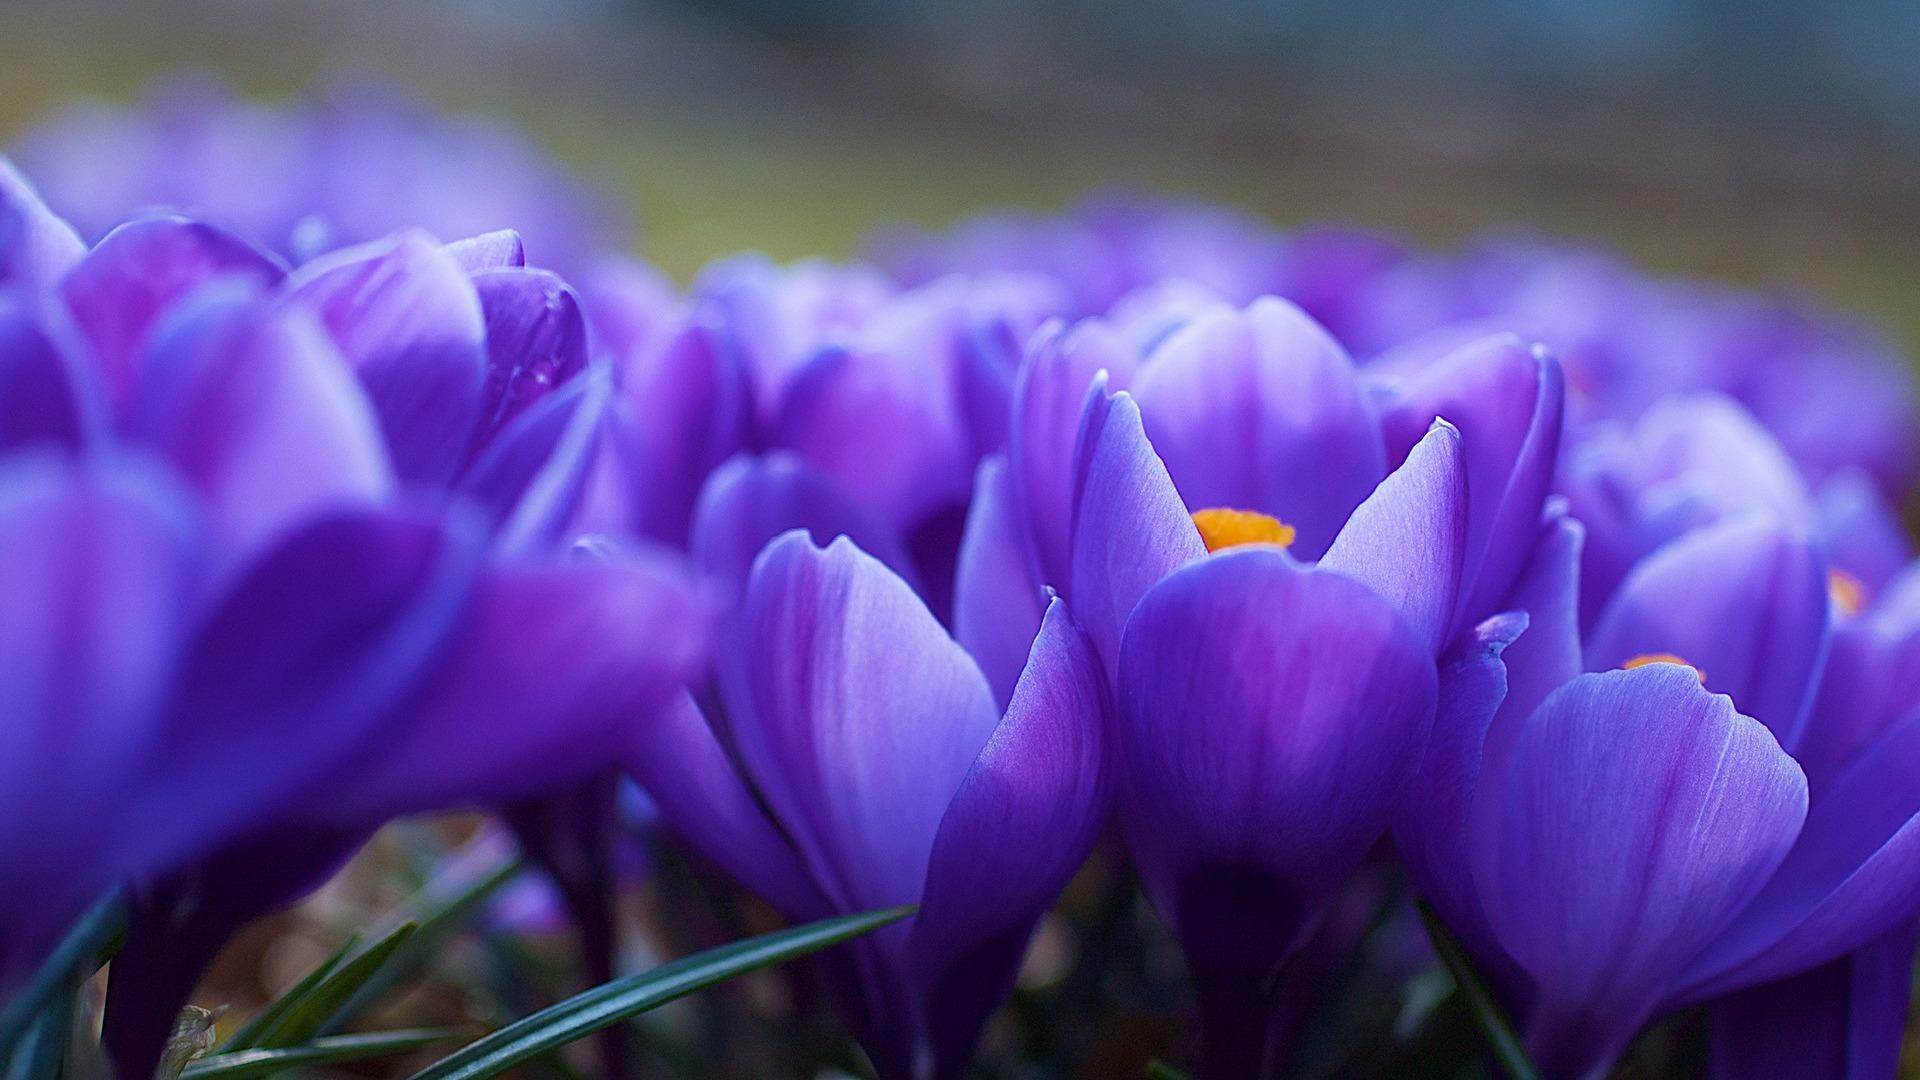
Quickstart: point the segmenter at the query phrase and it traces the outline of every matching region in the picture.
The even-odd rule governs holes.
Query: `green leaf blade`
[[[181,1080],[244,1080],[298,1067],[338,1064],[405,1053],[456,1037],[461,1033],[456,1029],[405,1029],[376,1033],[323,1037],[299,1046],[272,1048],[261,1047],[212,1055],[189,1064],[181,1075]]]
[[[216,1053],[225,1054],[262,1046],[261,1037],[281,1022],[287,1013],[310,995],[329,974],[338,969],[359,944],[359,935],[349,936],[338,949],[277,998],[253,1016],[222,1044]]]
[[[396,950],[414,934],[417,926],[406,921],[353,956],[344,956],[323,975],[305,986],[295,999],[282,1008],[252,1036],[248,1048],[286,1048],[306,1043],[320,1033],[354,994],[384,966]]]
[[[0,1064],[10,1060],[40,1011],[54,995],[65,992],[76,976],[91,975],[126,930],[126,911],[119,893],[115,892],[99,900],[78,919],[40,967],[0,1010]]]
[[[1500,1066],[1512,1080],[1540,1080],[1540,1075],[1498,1004],[1478,975],[1464,950],[1425,900],[1419,901],[1418,911],[1435,952],[1453,977],[1457,992]]]
[[[645,1011],[739,975],[825,949],[912,915],[913,907],[900,907],[863,914],[829,919],[752,938],[665,964],[648,972],[609,982],[500,1029],[415,1074],[410,1080],[477,1080],[492,1076]]]

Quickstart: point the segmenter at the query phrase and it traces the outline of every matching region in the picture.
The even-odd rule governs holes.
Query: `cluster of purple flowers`
[[[1042,916],[1110,830],[1188,960],[1209,1077],[1278,1075],[1287,1050],[1277,993],[1359,874],[1403,875],[1464,947],[1547,1077],[1595,1076],[1654,1018],[1704,1004],[1717,1076],[1888,1076],[1900,1048],[1920,891],[1920,569],[1894,507],[1920,469],[1912,389],[1896,356],[1862,332],[1774,300],[1643,277],[1605,256],[1508,241],[1437,259],[1352,231],[1280,233],[1216,210],[1102,202],[1062,219],[991,219],[950,236],[895,239],[872,266],[722,261],[683,291],[637,262],[601,261],[568,285],[501,231],[445,242],[416,230],[333,250],[266,249],[203,219],[137,214],[88,244],[7,165],[0,172],[0,871],[0,995],[23,980],[78,911],[109,888],[133,888],[136,918],[108,997],[108,1040],[129,1076],[142,1072],[201,965],[239,923],[321,881],[370,831],[397,814],[478,805],[526,818],[624,769],[686,842],[793,920],[913,903],[918,913],[826,958],[849,1022],[882,1077],[960,1076]]]

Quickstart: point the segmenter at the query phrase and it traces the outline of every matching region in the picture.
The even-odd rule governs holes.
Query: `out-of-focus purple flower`
[[[172,212],[214,222],[297,263],[331,250],[415,227],[448,239],[512,227],[525,235],[539,265],[578,270],[593,256],[622,249],[628,236],[623,218],[604,196],[589,189],[513,128],[490,120],[444,117],[393,90],[342,85],[295,104],[271,105],[240,99],[214,80],[189,76],[158,85],[133,107],[78,103],[29,131],[12,150],[21,164],[40,183],[54,209],[92,240],[136,214]]]
[[[1793,301],[1690,281],[1653,278],[1607,252],[1510,236],[1479,240],[1454,253],[1417,255],[1378,235],[1343,227],[1311,227],[1284,233],[1248,219],[1186,203],[1100,199],[1055,218],[989,217],[962,226],[946,237],[894,235],[876,247],[881,260],[910,283],[949,274],[1012,270],[1049,277],[1068,288],[1079,316],[1133,317],[1174,295],[1210,295],[1235,305],[1265,293],[1289,298],[1322,322],[1357,358],[1392,369],[1441,358],[1469,341],[1504,331],[1547,346],[1567,367],[1570,424],[1632,420],[1672,395],[1714,391],[1743,402],[1816,481],[1846,469],[1862,469],[1898,500],[1920,475],[1920,405],[1910,373],[1894,349],[1867,329]]]
[[[705,717],[692,700],[636,739],[632,770],[671,824],[731,873],[794,919],[918,903],[914,918],[850,945],[837,966],[858,1034],[883,1077],[960,1076],[980,1026],[1007,992],[1033,926],[1087,855],[1105,818],[1107,775],[1102,727],[1107,689],[1090,646],[1061,603],[1049,607],[1009,707],[997,707],[982,672],[899,577],[843,538],[820,550],[797,530],[772,543],[755,564],[728,649],[721,654],[717,712]]]
[[[137,924],[128,964],[146,973],[108,1009],[123,1067],[141,1071],[194,972],[237,921],[308,886],[363,834],[395,814],[525,799],[614,764],[629,725],[659,708],[704,664],[708,603],[675,561],[655,554],[568,560],[558,544],[591,447],[593,387],[571,294],[552,276],[508,266],[468,271],[475,244],[446,249],[415,234],[311,265],[291,279],[278,261],[211,225],[171,217],[128,222],[84,254],[37,246],[49,217],[23,186],[7,190],[14,231],[0,265],[19,266],[22,244],[41,267],[0,289],[0,558],[16,591],[0,624],[8,660],[0,694],[14,744],[2,758],[0,986],[23,977],[63,923],[106,888],[161,880],[173,926]],[[515,245],[480,242],[496,261]]]
[[[704,565],[737,590],[760,547],[786,529],[804,526],[823,542],[845,532],[908,577],[941,613],[949,604],[953,566],[977,462],[1005,445],[1012,387],[1024,344],[1041,322],[1065,305],[1050,281],[1002,275],[973,280],[950,278],[902,293],[871,269],[810,264],[782,268],[745,256],[708,269],[684,300],[632,265],[611,267],[587,289],[603,343],[611,350],[620,385],[613,426],[593,481],[587,521],[691,548]]]

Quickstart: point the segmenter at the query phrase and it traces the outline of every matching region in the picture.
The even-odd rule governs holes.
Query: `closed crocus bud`
[[[659,724],[635,732],[632,770],[672,827],[793,919],[917,904],[914,917],[846,947],[832,966],[854,1028],[883,1078],[960,1076],[980,1026],[1004,998],[1033,927],[1087,855],[1106,816],[1108,779],[1103,721],[1107,693],[1091,648],[1062,603],[1050,606],[1006,709],[998,707],[978,664],[948,635],[904,581],[843,538],[822,549],[796,531],[770,544],[753,569],[720,669],[719,714],[708,719],[688,697]]]

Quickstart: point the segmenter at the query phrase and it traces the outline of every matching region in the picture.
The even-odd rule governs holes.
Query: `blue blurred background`
[[[1498,225],[1611,244],[1654,267],[1797,289],[1886,321],[1911,344],[1920,340],[1913,290],[1920,257],[1920,5],[1906,0],[1768,6],[1731,0],[1354,4],[1320,0],[1060,0],[1034,5],[1005,0],[326,0],[6,0],[0,7],[0,145],[75,94],[125,100],[181,67],[217,75],[246,93],[282,98],[345,74],[393,83],[445,106],[522,123],[564,160],[633,209],[640,250],[680,277],[718,253],[752,247],[780,256],[853,254],[878,225],[938,222],[992,206],[1062,206],[1089,190],[1120,185],[1227,201],[1285,221],[1334,218],[1394,229],[1438,245]]]

